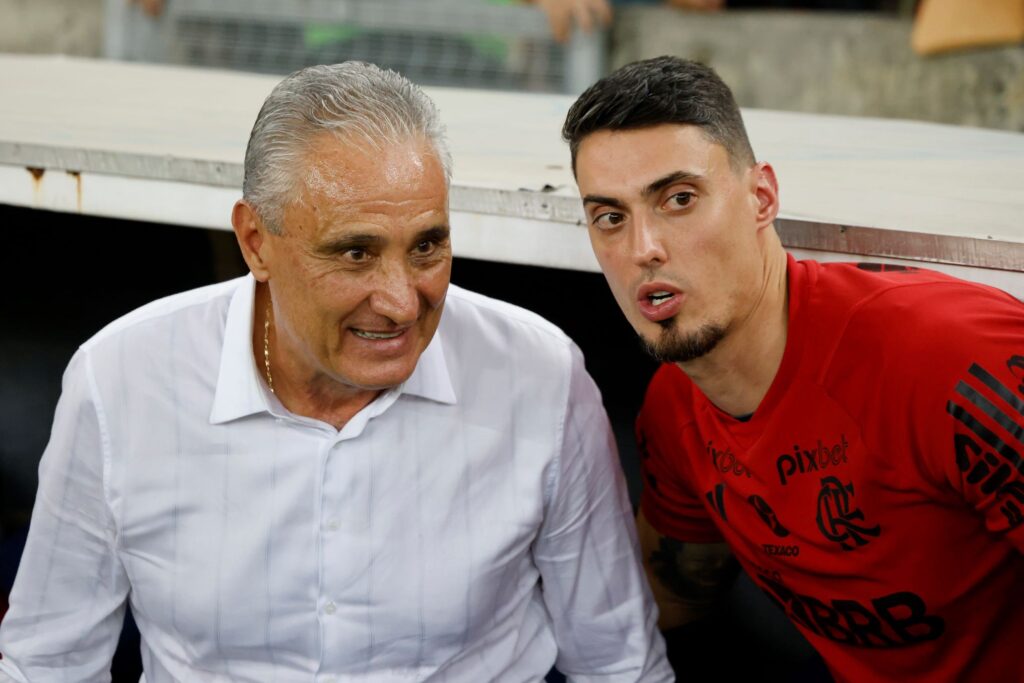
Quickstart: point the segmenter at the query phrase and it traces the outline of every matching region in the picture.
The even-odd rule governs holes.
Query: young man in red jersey
[[[923,270],[798,261],[785,253],[773,223],[778,211],[778,185],[771,165],[755,161],[737,105],[726,85],[706,66],[666,56],[628,65],[592,86],[573,104],[564,126],[595,252],[615,298],[649,351],[664,363],[650,384],[638,422],[645,485],[638,517],[645,563],[661,608],[663,629],[681,625],[712,608],[732,555],[798,626],[840,681],[1024,681],[1024,660],[1018,651],[1024,624],[1024,305],[1003,292]]]

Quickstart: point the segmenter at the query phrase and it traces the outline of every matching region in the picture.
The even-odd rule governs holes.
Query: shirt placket
[[[319,587],[317,606],[321,637],[321,663],[317,681],[336,681],[338,672],[350,670],[353,662],[368,662],[372,651],[372,550],[370,546],[372,523],[371,513],[373,474],[366,441],[335,433],[324,445],[321,452],[320,506],[318,511]]]

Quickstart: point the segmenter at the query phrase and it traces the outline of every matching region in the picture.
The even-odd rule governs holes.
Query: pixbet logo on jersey
[[[723,474],[730,473],[737,476],[745,476],[749,478],[752,476],[750,472],[738,459],[728,447],[724,449],[719,449],[715,447],[713,441],[707,442],[707,452],[712,461],[713,466]]]
[[[815,448],[807,449],[802,449],[799,444],[795,445],[792,454],[786,453],[778,456],[776,463],[777,470],[781,485],[787,485],[788,479],[796,475],[818,472],[847,461],[847,453],[848,443],[845,435],[840,435],[840,441],[831,447],[819,439]]]

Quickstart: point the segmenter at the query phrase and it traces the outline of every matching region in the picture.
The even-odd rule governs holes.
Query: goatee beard
[[[692,333],[685,335],[679,333],[674,324],[673,318],[661,322],[663,330],[656,340],[650,340],[641,336],[640,341],[642,346],[647,353],[658,361],[666,363],[684,363],[706,355],[724,338],[726,331],[722,326],[712,323],[707,323]]]

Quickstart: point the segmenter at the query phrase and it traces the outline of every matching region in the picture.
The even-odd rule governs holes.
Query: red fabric
[[[823,656],[838,681],[1024,681],[1024,508],[1024,305],[1002,292],[922,270],[881,271],[851,265],[789,261],[790,318],[787,347],[777,376],[754,416],[744,423],[721,412],[672,364],[661,367],[652,381],[637,424],[645,479],[641,508],[659,532],[683,541],[726,540],[755,582],[780,605]]]

